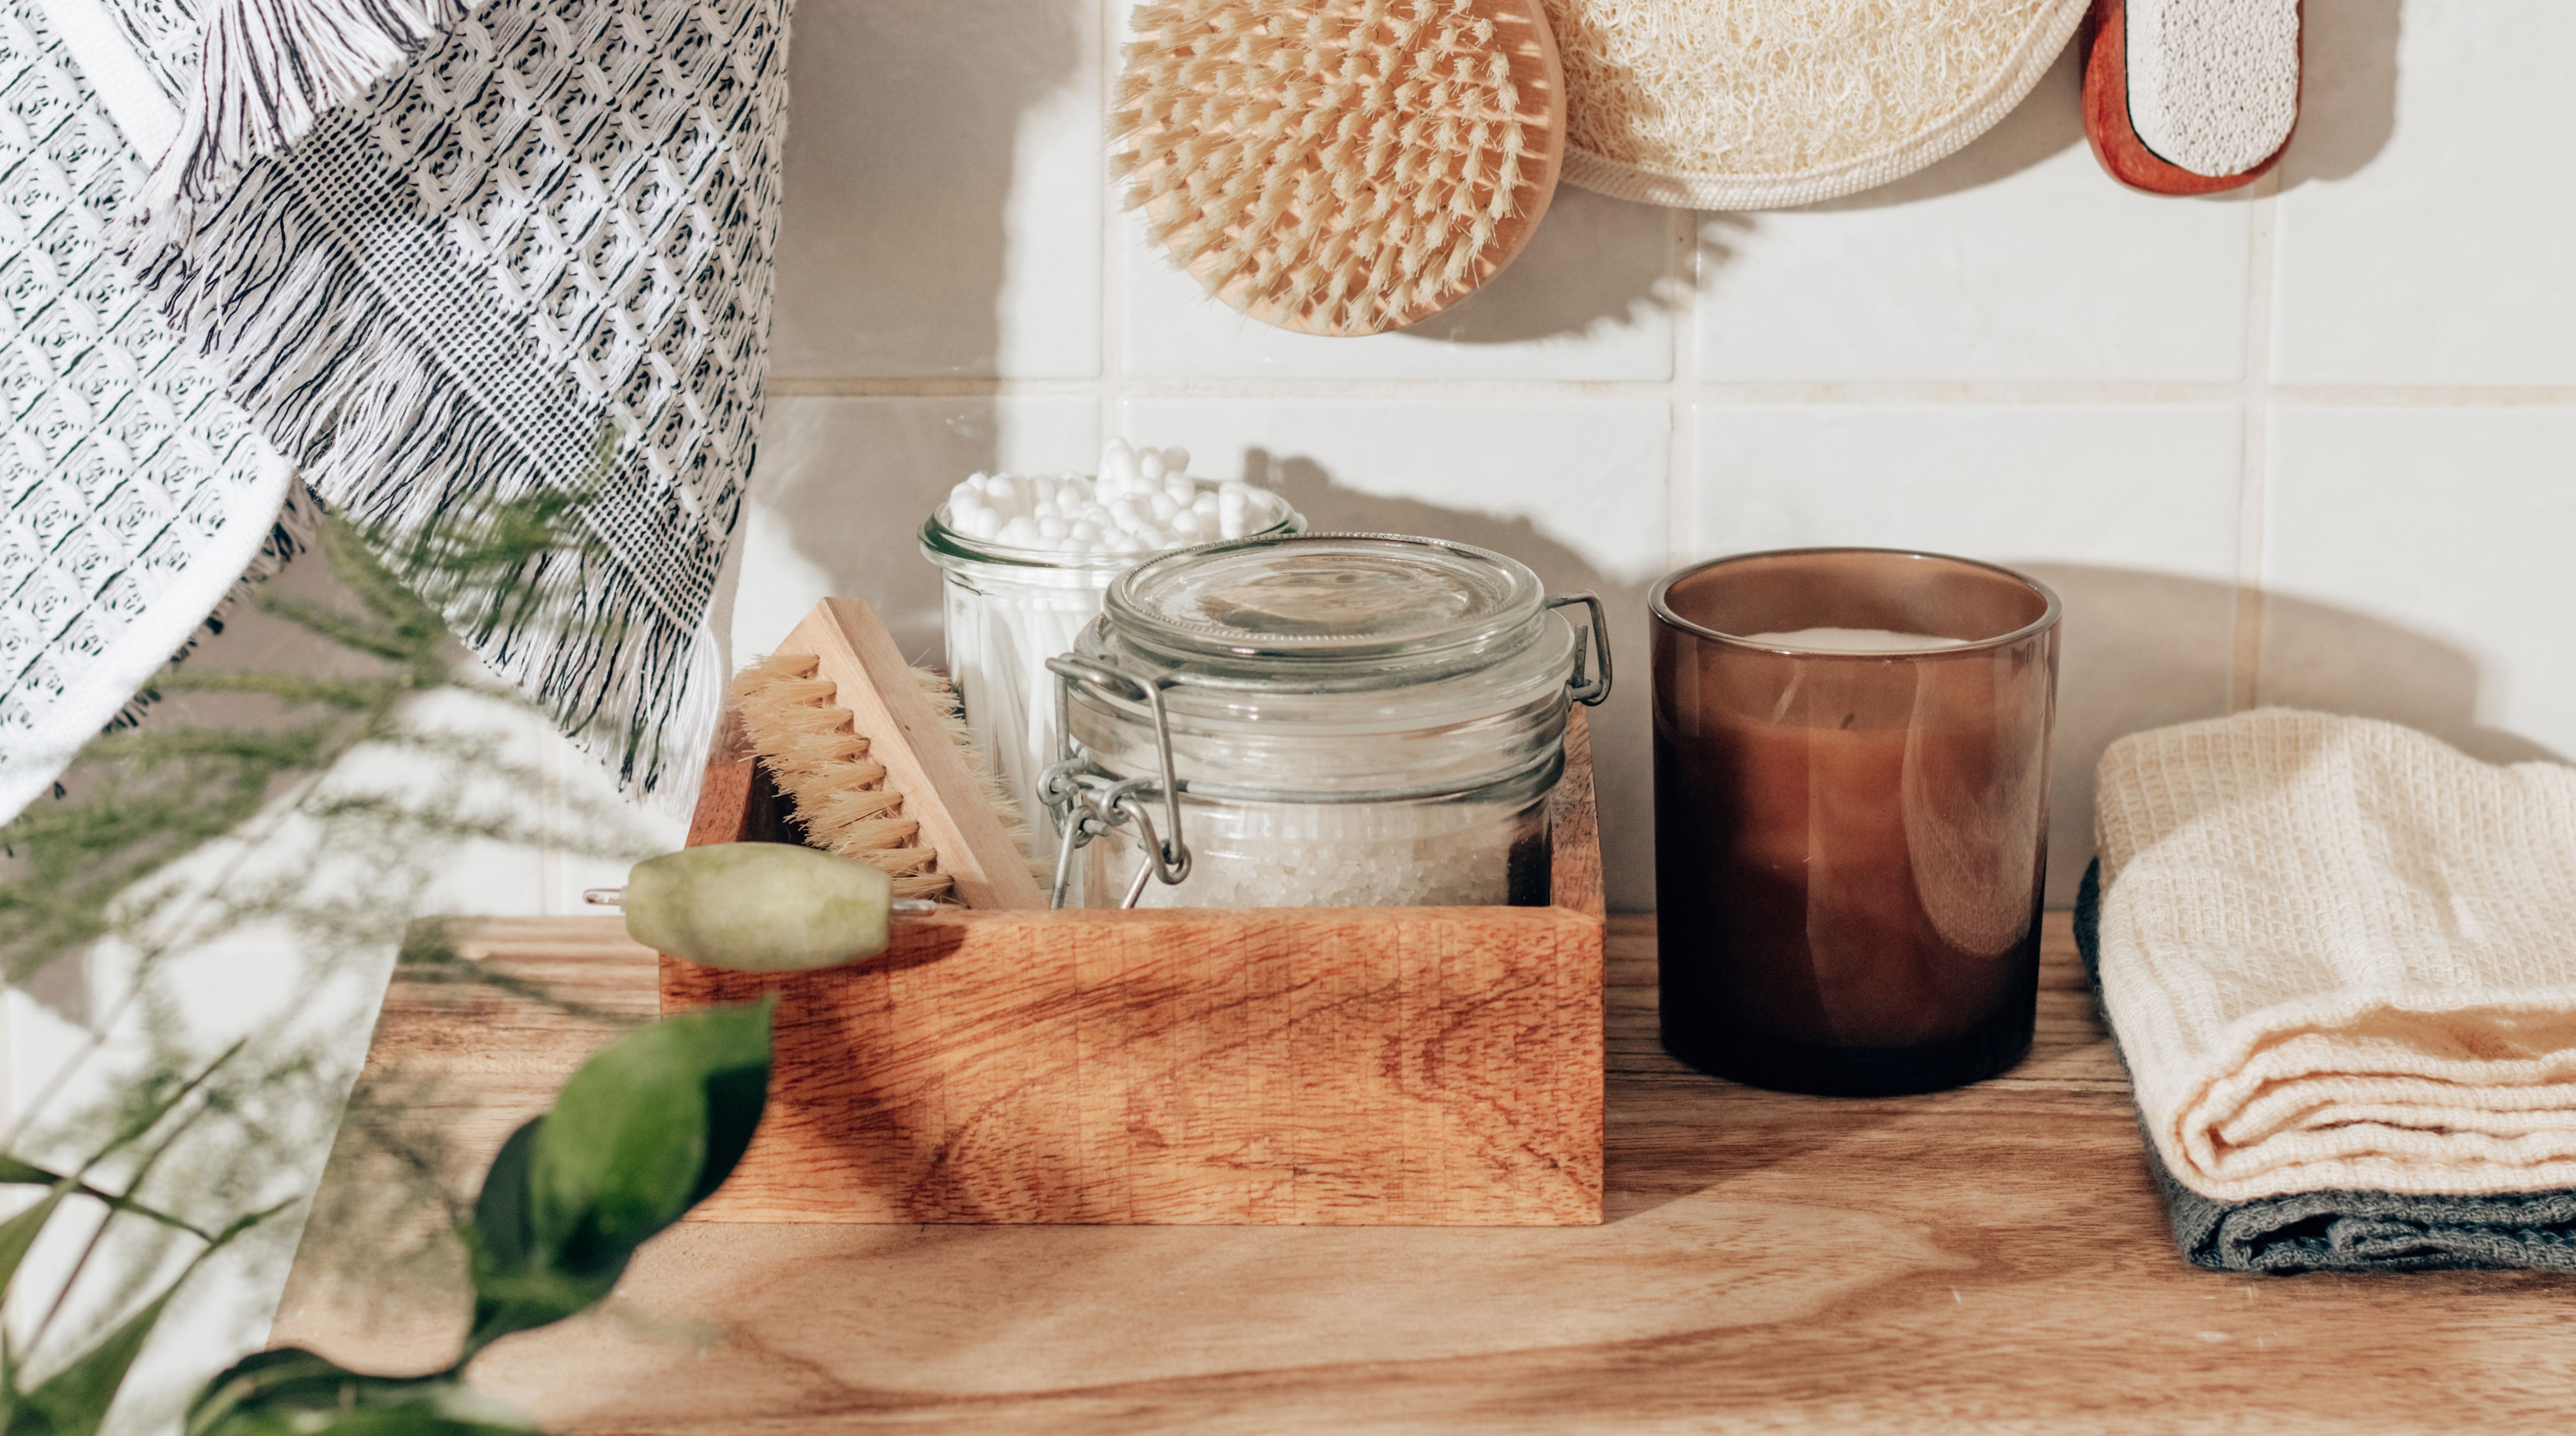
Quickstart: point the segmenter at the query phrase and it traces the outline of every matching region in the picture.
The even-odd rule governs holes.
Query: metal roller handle
[[[889,912],[894,915],[924,915],[936,912],[940,906],[935,900],[920,898],[894,898],[889,900]],[[622,906],[626,888],[614,887],[585,889],[582,894],[584,903],[595,906]]]

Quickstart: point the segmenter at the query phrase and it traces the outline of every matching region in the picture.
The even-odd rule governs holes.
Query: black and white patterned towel
[[[21,807],[245,573],[293,548],[292,476],[393,548],[441,519],[548,492],[575,498],[565,522],[578,538],[510,577],[524,602],[460,593],[449,612],[470,644],[638,792],[686,790],[718,709],[722,665],[708,613],[753,456],[765,367],[786,91],[786,0],[0,0],[0,322],[12,327],[0,365],[12,432],[0,465],[0,817]]]

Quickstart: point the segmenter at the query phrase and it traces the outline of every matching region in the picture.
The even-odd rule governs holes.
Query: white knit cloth
[[[2388,723],[2283,710],[2263,710],[2131,736],[2111,746],[2100,764],[2097,819],[2106,894],[2101,923],[2100,980],[2149,1135],[2177,1180],[2226,1202],[2337,1188],[2428,1195],[2576,1188],[2576,769],[2551,764],[2485,765],[2421,734]]]
[[[2063,50],[2086,11],[2088,0],[1545,0],[1566,73],[1568,146],[1563,179],[1618,198],[1715,210],[1774,208],[1825,200],[1891,182],[1954,153],[2017,106]]]
[[[223,391],[222,375],[158,318],[102,246],[107,229],[143,186],[144,164],[63,34],[37,0],[0,0],[0,387],[9,423],[0,447],[0,822],[44,793],[80,748],[111,721],[136,716],[135,694],[245,581],[270,572],[297,548],[306,514],[287,503],[291,472]],[[145,120],[166,112],[185,81],[148,62],[130,73]]]

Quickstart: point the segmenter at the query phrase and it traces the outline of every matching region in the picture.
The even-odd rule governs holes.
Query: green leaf
[[[118,1211],[138,1216],[206,1238],[208,1234],[185,1220],[83,1182],[76,1182],[72,1188],[80,1194],[97,1200]],[[52,1186],[68,1181],[64,1176],[4,1154],[0,1154],[0,1185],[29,1185]]]
[[[434,1436],[534,1436],[535,1430],[498,1402],[467,1389],[451,1373],[411,1378],[376,1377],[348,1371],[305,1349],[291,1348],[253,1354],[210,1381],[188,1409],[184,1436]]]
[[[578,1275],[559,1271],[535,1242],[528,1216],[529,1172],[544,1117],[520,1126],[496,1155],[477,1200],[473,1222],[466,1232],[477,1299],[468,1353],[500,1335],[544,1325],[587,1308],[610,1291],[624,1268]]]
[[[468,1237],[478,1301],[467,1356],[498,1337],[567,1317],[607,1295],[636,1249],[721,1185],[747,1147],[765,1106],[770,1062],[770,1002],[672,1017],[624,1035],[594,1056],[566,1085],[550,1113],[513,1133],[486,1178]]]

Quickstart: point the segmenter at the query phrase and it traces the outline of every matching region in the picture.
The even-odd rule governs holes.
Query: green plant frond
[[[421,686],[403,677],[339,678],[234,670],[218,670],[182,667],[156,678],[153,687],[161,692],[212,692],[250,694],[271,697],[290,707],[321,706],[360,712],[382,710],[391,701],[415,692]],[[132,736],[148,736],[153,730],[136,730]]]
[[[484,637],[503,629],[613,642],[629,620],[570,595],[603,552],[589,509],[611,478],[620,435],[603,428],[588,472],[550,489],[462,503],[432,523],[394,533],[325,515],[314,545],[343,591],[327,604],[263,590],[258,608],[360,659],[356,677],[169,669],[152,693],[248,696],[265,725],[150,725],[100,736],[84,749],[60,801],[40,803],[0,829],[0,968],[15,981],[88,941],[120,938],[140,975],[187,946],[250,922],[281,922],[313,948],[387,941],[433,874],[431,855],[463,842],[544,840],[569,849],[626,855],[625,842],[547,830],[456,795],[552,790],[552,776],[493,741],[423,730],[405,715],[424,693],[459,687],[510,698],[469,671],[450,625]],[[163,1209],[184,1180],[189,1211],[244,1205],[256,1184],[223,1173],[206,1182],[201,1142],[220,1141],[227,1162],[285,1141],[296,1111],[274,1088],[314,1080],[315,1063],[262,1056],[233,1066],[245,1043],[203,1066],[181,1067],[187,1016],[174,996],[137,979],[131,1001],[160,1065],[80,1116],[78,1130],[108,1134],[91,1158],[64,1172],[0,1154],[0,1184],[43,1189],[35,1205],[0,1223],[0,1295],[63,1203],[79,1195],[108,1209],[29,1341],[49,1376],[21,1392],[21,1348],[0,1328],[0,1436],[93,1436],[175,1294],[213,1254],[302,1199],[200,1227]],[[767,1086],[767,1012],[691,1023],[619,1051],[577,1094],[553,1149],[523,1151],[517,1173],[499,1172],[543,1240],[492,1245],[468,1222],[478,1293],[475,1344],[586,1308],[605,1294],[633,1249],[721,1179],[748,1140]],[[189,1436],[529,1436],[526,1424],[466,1391],[451,1376],[405,1380],[348,1373],[303,1352],[254,1357],[211,1385],[187,1418]],[[110,1225],[128,1215],[204,1243],[165,1286],[158,1267],[112,1274],[103,1254],[83,1292],[117,1321],[98,1340],[44,1337]],[[347,790],[324,775],[370,743],[447,765],[445,784],[426,800]],[[416,971],[521,990],[560,1009],[567,1004],[456,955],[451,937],[430,928],[403,955]],[[170,864],[220,838],[263,860],[230,862],[217,891],[196,892]],[[632,819],[620,806],[565,794],[547,810],[605,833]],[[694,1116],[680,1129],[657,1134],[654,1115],[679,1099]],[[127,1237],[167,1254],[169,1237],[123,1226]],[[52,1352],[86,1347],[57,1368]]]
[[[350,615],[287,595],[262,594],[260,606],[265,611],[347,648],[406,666],[418,662],[441,646],[448,636],[443,626],[428,636],[405,627],[389,625],[373,614]]]
[[[176,1283],[108,1334],[96,1346],[18,1397],[5,1429],[8,1436],[95,1436],[137,1356],[175,1293]]]
[[[193,759],[230,760],[243,768],[275,773],[308,767],[312,753],[335,744],[347,731],[342,723],[321,723],[272,730],[221,728],[172,728],[126,731],[96,739],[89,752],[93,760],[104,763],[127,761],[148,765],[175,763]]]
[[[53,1436],[95,1436],[134,1362],[181,1286],[209,1259],[237,1237],[295,1203],[291,1199],[236,1219],[218,1232],[163,1290],[86,1352],[19,1397],[5,1429],[9,1436],[24,1432]]]
[[[382,526],[365,531],[364,539],[421,601],[449,617],[468,638],[541,627],[559,638],[612,639],[625,625],[619,614],[582,614],[578,605],[547,597],[538,580],[561,591],[579,589],[579,582],[565,582],[558,571],[567,565],[582,573],[605,557],[605,547],[587,516],[613,474],[622,434],[612,423],[596,433],[589,467],[569,485],[538,487],[514,495],[468,495],[433,522],[402,530]]]
[[[303,1198],[291,1197],[235,1218],[210,1237],[205,1252],[200,1254],[199,1261],[211,1255],[242,1235],[298,1204]]]
[[[0,1154],[0,1185],[53,1186],[69,1180],[78,1194],[98,1201],[114,1210],[137,1216],[212,1241],[214,1236],[184,1219],[115,1193],[109,1192],[79,1180],[59,1174],[12,1156]]]
[[[82,1164],[80,1177],[118,1151],[150,1134],[167,1116],[207,1086],[208,1082],[248,1046],[248,1037],[237,1040],[192,1075],[156,1074],[128,1094],[128,1101],[113,1138]]]

